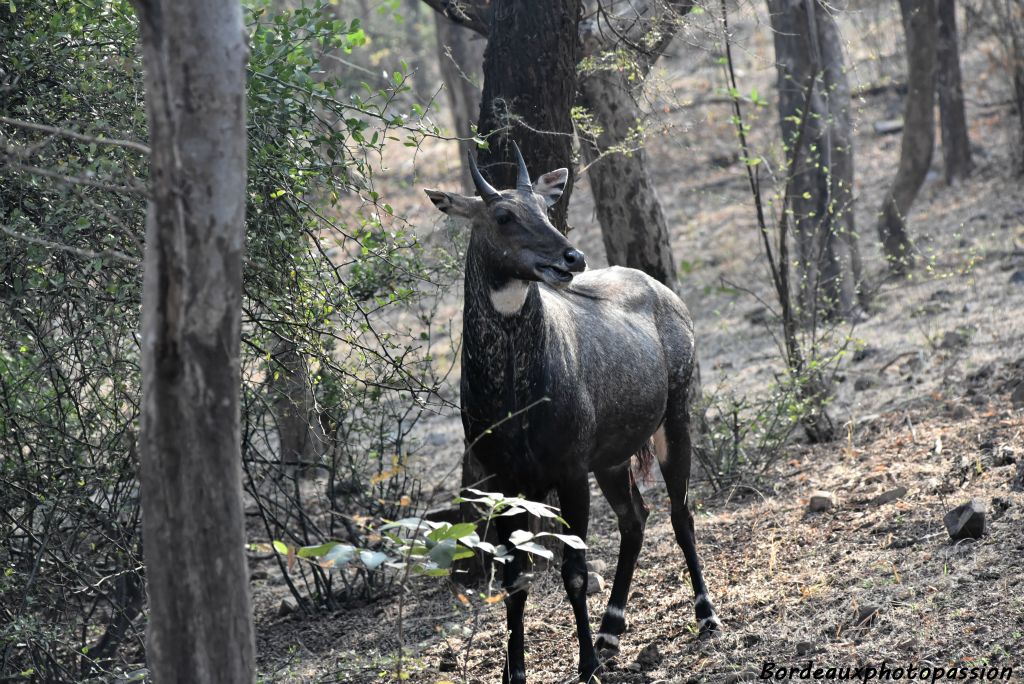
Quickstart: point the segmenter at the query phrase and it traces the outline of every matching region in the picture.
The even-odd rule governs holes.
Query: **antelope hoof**
[[[721,636],[724,630],[723,625],[716,615],[713,614],[709,617],[698,621],[699,630],[698,635],[698,639],[703,640],[711,639]]]
[[[579,668],[579,681],[589,684],[595,684],[600,681],[597,676],[604,670],[600,663],[594,662],[594,663],[586,665],[581,664]]]
[[[515,669],[510,673],[507,671],[503,672],[502,684],[526,684],[526,677],[524,669]]]
[[[599,654],[602,660],[607,660],[619,654],[619,637],[614,635],[599,633],[595,642],[595,649]]]

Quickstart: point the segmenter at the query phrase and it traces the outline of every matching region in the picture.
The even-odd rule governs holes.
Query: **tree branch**
[[[67,129],[1,116],[0,122],[21,128],[38,131],[89,143],[118,146],[132,149],[148,155],[151,149],[143,143],[131,140],[114,139],[83,134]]]
[[[0,168],[8,168],[12,170],[48,178],[69,185],[82,185],[116,193],[128,193],[148,197],[148,192],[143,188],[132,185],[116,185],[80,176],[71,176],[39,167],[9,162],[5,162]]]
[[[109,249],[98,252],[74,247],[21,233],[8,226],[0,224],[0,231],[16,239],[55,250],[69,253],[84,258],[91,259],[114,258],[137,266],[141,264],[141,260],[114,249]]]
[[[454,23],[470,29],[486,38],[489,34],[489,23],[486,19],[479,4],[472,2],[464,2],[460,0],[421,0],[426,5]]]
[[[694,5],[693,0],[638,0],[627,4],[626,8],[616,13],[609,13],[600,6],[593,16],[579,25],[584,56],[591,56],[623,45],[642,55],[641,69],[645,74],[668,46],[675,34],[675,30],[666,31],[652,47],[644,47],[640,42],[645,35],[671,21],[688,13]]]

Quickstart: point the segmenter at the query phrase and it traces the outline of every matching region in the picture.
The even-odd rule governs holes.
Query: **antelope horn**
[[[500,198],[500,194],[483,177],[472,154],[468,152],[468,159],[472,178],[477,191],[484,201],[488,204],[492,203]]]
[[[532,190],[532,184],[528,170],[525,163],[524,159],[518,146],[513,140],[512,145],[517,161],[518,168],[517,187],[518,190]]]

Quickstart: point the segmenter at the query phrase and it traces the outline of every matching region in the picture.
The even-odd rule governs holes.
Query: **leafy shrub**
[[[69,682],[122,670],[142,659],[144,601],[135,450],[139,395],[138,332],[146,177],[146,123],[134,15],[128,2],[26,0],[0,6],[0,134],[4,141],[0,171],[0,636],[0,677]],[[437,135],[409,105],[405,76],[398,72],[385,88],[355,88],[332,77],[320,62],[327,56],[360,49],[367,40],[358,20],[339,20],[333,6],[320,2],[291,11],[272,12],[270,2],[255,2],[245,11],[253,38],[249,75],[250,148],[243,337],[243,457],[251,506],[259,512],[267,537],[308,543],[311,538],[358,536],[357,526],[335,521],[397,512],[402,496],[416,484],[404,476],[374,483],[373,476],[409,455],[405,437],[438,385],[425,341],[414,331],[394,331],[385,316],[393,304],[411,300],[429,278],[416,243],[373,187],[374,161],[388,144],[417,145],[424,134]],[[297,475],[309,467],[327,475],[327,493],[305,491]],[[310,586],[315,603],[329,602],[336,596],[329,575],[318,575]],[[282,454],[283,445],[302,442],[301,453]],[[316,519],[309,513],[315,503],[329,514]]]

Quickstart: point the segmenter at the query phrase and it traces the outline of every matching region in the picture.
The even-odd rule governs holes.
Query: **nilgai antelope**
[[[539,500],[554,488],[570,532],[586,540],[590,506],[588,475],[590,471],[616,514],[621,535],[620,550],[609,602],[595,644],[588,620],[585,551],[565,546],[561,572],[577,626],[580,679],[587,682],[600,669],[599,652],[616,651],[625,626],[625,607],[649,512],[631,474],[630,456],[643,453],[656,430],[663,429],[667,449],[657,455],[671,501],[671,521],[686,561],[696,599],[695,610],[701,636],[721,629],[705,584],[695,545],[694,522],[686,504],[691,462],[688,395],[694,358],[692,323],[685,304],[668,288],[639,270],[617,267],[587,271],[584,255],[556,230],[547,217],[547,208],[558,201],[569,173],[564,167],[531,180],[519,149],[513,144],[519,165],[516,189],[499,191],[489,185],[470,156],[470,168],[479,198],[426,189],[435,206],[448,215],[470,219],[472,231],[466,256],[462,361],[461,408],[467,442],[489,476],[488,488]],[[528,592],[517,583],[523,563],[518,555],[503,568],[509,638],[502,682],[525,683],[523,616]],[[517,517],[499,517],[495,522],[500,541],[508,546],[511,533],[527,524]]]

